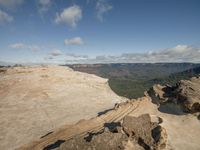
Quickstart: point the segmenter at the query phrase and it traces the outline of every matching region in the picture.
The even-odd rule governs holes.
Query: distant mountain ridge
[[[155,83],[165,84],[169,84],[173,85],[180,80],[187,80],[191,78],[191,77],[195,77],[199,76],[200,72],[200,66],[196,66],[198,67],[193,68],[180,72],[176,73],[172,73],[172,74],[166,77],[165,77],[158,79],[156,79],[150,80]]]
[[[67,65],[75,70],[83,72],[85,72],[98,75],[99,76],[109,78],[114,78],[121,77],[119,78],[144,79],[150,79],[166,76],[171,74],[172,73],[180,72],[183,71],[200,66],[200,64],[186,63],[126,63],[122,63],[117,64],[82,64]]]
[[[155,84],[174,84],[178,81],[182,79],[189,79],[190,77],[198,75],[199,71],[200,64],[186,63],[135,63],[131,64],[127,63],[128,64],[121,63],[123,64],[82,64],[68,65],[68,66],[77,71],[79,71],[97,75],[109,79],[109,84],[112,90],[118,94],[118,95],[127,97],[128,98],[137,98],[143,96],[143,92],[147,90]]]

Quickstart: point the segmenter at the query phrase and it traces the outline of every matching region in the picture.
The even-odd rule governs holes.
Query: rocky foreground
[[[149,91],[145,92],[145,96],[135,100],[127,100],[126,102],[116,103],[114,107],[101,112],[98,116],[90,119],[83,119],[74,124],[68,125],[70,124],[63,125],[47,132],[39,138],[35,138],[33,142],[29,142],[25,137],[24,140],[27,144],[21,146],[17,149],[24,150],[42,150],[50,150],[54,149],[63,150],[118,150],[116,149],[137,150],[152,149],[159,150],[163,149],[172,150],[174,149],[179,150],[199,150],[200,148],[200,102],[200,78],[193,78],[188,81],[180,81],[177,85],[172,87],[168,85],[167,86],[155,85]],[[12,136],[7,143],[13,143]],[[84,110],[79,112],[85,114]],[[97,91],[94,95],[99,94]],[[61,121],[65,122],[68,120],[63,120]],[[35,130],[35,132],[39,132],[39,130]],[[32,134],[27,131],[27,134]],[[82,78],[79,82],[83,80]],[[85,97],[80,97],[81,99]]]
[[[97,116],[97,113],[101,112],[107,109],[112,108],[114,104],[125,100],[124,99],[116,95],[109,87],[106,79],[93,75],[74,71],[68,67],[54,66],[34,66],[30,67],[23,67],[1,68],[0,71],[0,150],[12,150],[20,146],[37,139],[50,132],[54,129],[66,124],[71,124],[75,123],[81,119],[88,119]]]
[[[101,150],[115,150],[119,149],[134,150],[144,150],[153,149],[158,150],[165,149],[169,150],[173,149],[184,150],[196,150],[200,149],[200,145],[199,140],[200,136],[199,105],[200,99],[198,91],[200,86],[199,82],[200,78],[193,78],[189,81],[180,81],[175,87],[156,85],[145,94],[146,96],[136,100],[129,101],[115,105],[113,109],[97,117],[87,120],[82,120],[75,124],[70,126],[64,126],[47,135],[43,138],[19,148],[20,149],[42,149],[47,150],[51,149],[66,150],[88,150],[92,149]]]

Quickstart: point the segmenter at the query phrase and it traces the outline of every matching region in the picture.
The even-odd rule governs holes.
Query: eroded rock
[[[195,78],[191,78],[191,80],[181,80],[177,85],[177,89],[176,89],[178,100],[178,102],[183,102],[182,104],[186,111],[193,113],[198,112],[200,112],[200,78],[198,77],[193,77]]]
[[[200,78],[198,77],[194,77],[189,80],[182,80],[175,85],[177,86],[171,86],[173,87],[168,86],[154,85],[148,92],[149,96],[151,97],[152,101],[153,102],[160,106],[160,105],[164,105],[167,103],[173,103],[173,104],[181,106],[183,111],[185,112],[192,113],[200,112]]]
[[[121,126],[116,126],[116,130],[109,130],[106,128],[102,131],[95,133],[91,133],[87,136],[85,137],[76,137],[67,141],[59,147],[59,150],[113,150],[133,150],[154,149],[162,149],[166,147],[167,137],[167,135],[165,129],[160,126],[159,124],[155,122],[151,122],[151,118],[149,114],[145,114],[138,117],[127,116],[125,117]]]
[[[92,137],[91,141],[87,141],[87,137],[83,138],[77,137],[79,138],[74,138],[66,142],[62,145],[60,146],[59,150],[120,150],[125,148],[125,143],[128,142],[128,137],[126,134],[118,133],[113,133],[109,131],[106,131],[101,134],[95,135],[97,136]]]
[[[130,136],[133,136],[139,140],[140,139],[142,139],[145,144],[149,145],[153,145],[153,141],[154,141],[151,134],[151,130],[157,126],[157,124],[151,123],[151,119],[149,115],[148,114],[144,114],[137,118],[135,117],[130,116],[126,116],[123,121],[122,127],[126,134]]]
[[[166,130],[160,126],[157,122],[151,122],[151,118],[149,114],[145,114],[138,117],[127,116],[124,118],[122,126],[125,133],[130,136],[135,138],[141,146],[145,148],[146,149],[161,149],[166,147],[167,137]]]

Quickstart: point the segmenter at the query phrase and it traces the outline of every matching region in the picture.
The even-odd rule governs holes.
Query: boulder
[[[198,112],[200,112],[200,78],[198,77],[194,77],[190,79],[192,80],[181,80],[177,85],[177,87],[175,91],[177,93],[178,101],[178,102],[182,104],[185,111],[193,113]]]
[[[124,149],[129,150],[138,150],[151,149],[158,150],[163,149],[166,147],[167,139],[167,134],[165,129],[161,127],[158,123],[154,122],[151,122],[151,118],[149,114],[145,114],[138,117],[126,116],[125,117],[121,126],[116,126],[116,130],[111,130],[106,127],[105,129],[96,133],[90,133],[86,136],[84,137],[78,136],[80,137],[75,137],[67,141],[59,147],[59,150],[120,150]],[[117,123],[113,123],[111,124],[115,124]]]
[[[148,92],[148,94],[151,98],[153,103],[157,104],[158,106],[163,105],[164,105],[167,103],[173,103],[173,104],[181,106],[183,112],[193,113],[200,112],[200,78],[198,77],[194,77],[189,80],[182,80],[176,84],[177,85],[171,87],[169,86],[154,85]]]
[[[146,149],[162,149],[166,147],[167,138],[167,134],[165,129],[161,127],[158,123],[154,122],[151,122],[151,118],[149,114],[144,114],[138,117],[127,116],[124,118],[122,126],[125,133],[130,136],[135,138],[138,141],[138,145],[139,144]]]

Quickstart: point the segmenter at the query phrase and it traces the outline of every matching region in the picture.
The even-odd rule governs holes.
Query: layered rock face
[[[107,109],[112,108],[114,104],[123,101],[124,99],[118,96],[110,90],[106,79],[84,73],[77,72],[67,67],[55,66],[34,66],[32,67],[25,67],[3,68],[0,71],[0,144],[0,149],[13,149],[31,141],[39,138],[52,130],[52,129],[57,128],[65,124],[71,124],[83,119],[88,119],[97,116],[99,112],[101,112]]]

